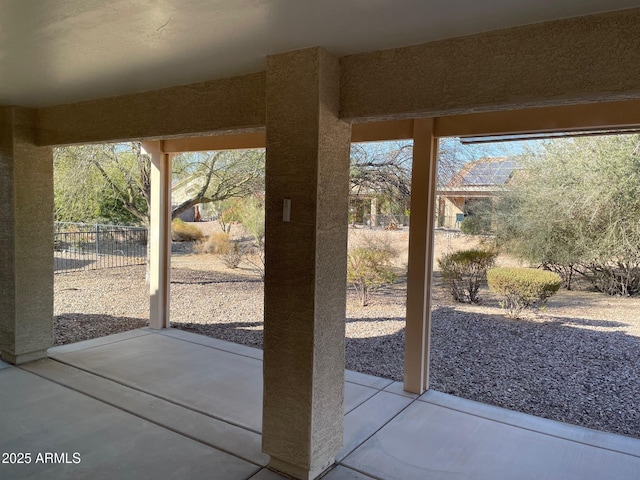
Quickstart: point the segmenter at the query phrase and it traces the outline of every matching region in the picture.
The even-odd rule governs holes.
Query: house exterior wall
[[[400,48],[349,56],[341,59],[342,70],[341,115],[349,119],[383,119],[449,115],[463,113],[634,98],[640,98],[640,8],[612,13],[579,17],[501,30]]]
[[[441,218],[438,223],[438,227],[449,228],[460,228],[460,224],[457,221],[457,214],[464,214],[464,197],[454,197],[440,196],[440,203],[441,201],[440,212]]]
[[[46,356],[46,350],[53,345],[53,163],[51,148],[35,146],[35,110],[17,107],[0,107],[0,351],[4,360],[17,364],[34,360]]]

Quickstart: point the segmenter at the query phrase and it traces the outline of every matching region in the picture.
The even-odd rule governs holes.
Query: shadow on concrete
[[[640,437],[640,338],[618,331],[625,323],[564,317],[550,317],[546,320],[512,320],[498,314],[485,314],[459,311],[451,307],[440,307],[433,310],[432,321],[430,376],[431,388],[438,391],[534,415],[615,433]],[[403,381],[403,369],[405,333],[403,328],[390,335],[372,335],[365,338],[346,338],[346,368],[368,374]],[[171,323],[176,328],[262,349],[263,321],[209,324]],[[347,323],[405,322],[402,317],[360,318],[347,318]]]
[[[620,322],[595,321],[578,318],[551,317],[546,321],[512,320],[502,316],[458,311],[448,306],[434,309],[432,320],[430,383],[432,389],[465,398],[555,420],[640,438],[640,338],[615,330],[625,325]],[[346,368],[402,381],[404,341],[404,329],[394,334],[364,338],[347,338]],[[371,322],[377,319],[355,318],[349,321]],[[599,327],[595,331],[584,327]],[[606,326],[612,331],[601,331]]]
[[[262,349],[263,345],[263,321],[247,322],[213,323],[207,324],[172,321],[171,326],[175,328],[231,342]]]

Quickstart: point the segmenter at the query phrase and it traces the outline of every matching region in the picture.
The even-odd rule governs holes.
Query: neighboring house
[[[349,196],[349,223],[353,225],[358,224],[366,225],[368,220],[371,226],[376,226],[377,222],[378,206],[377,193],[371,189],[356,185],[351,184]]]
[[[490,158],[484,158],[465,164],[457,174],[444,186],[437,191],[437,226],[447,228],[459,228],[462,221],[465,217],[478,212],[490,211],[492,203],[498,194],[509,183],[514,173],[519,167],[517,162],[507,157],[494,157]]]
[[[355,185],[352,183],[350,188],[349,201],[349,222],[352,226],[358,224],[369,227],[373,227],[394,228],[402,226],[408,226],[409,222],[409,218],[406,212],[408,208],[408,202],[395,201],[381,194],[372,188],[359,185]]]

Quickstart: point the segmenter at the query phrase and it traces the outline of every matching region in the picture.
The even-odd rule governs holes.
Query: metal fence
[[[408,215],[388,215],[380,214],[374,215],[368,214],[364,214],[361,221],[352,222],[351,225],[364,227],[365,228],[370,228],[392,230],[407,228],[409,227],[410,219]],[[448,216],[436,215],[435,220],[435,227],[460,231],[461,223],[464,218],[463,214]]]
[[[391,230],[409,226],[409,216],[401,215],[392,215],[378,214],[374,215],[368,214],[363,215],[362,223],[353,223],[357,225],[361,225],[365,227],[385,229]]]
[[[54,264],[56,273],[84,270],[91,270],[144,264],[146,260],[148,231],[143,227],[118,226],[110,225],[56,222],[54,234]]]

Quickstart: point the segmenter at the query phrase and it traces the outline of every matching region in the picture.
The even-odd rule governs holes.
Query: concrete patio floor
[[[261,452],[262,351],[174,329],[159,331],[142,329],[49,349],[49,359],[15,367],[0,362],[0,452],[9,463],[17,458],[8,454],[31,453],[30,464],[0,463],[0,478],[93,479],[166,479],[273,480],[284,478],[264,468],[269,458]],[[406,394],[398,382],[346,371],[344,446],[338,456],[339,464],[323,478],[363,480],[370,479],[636,479],[640,478],[640,440],[563,424],[431,391],[421,396]]]

